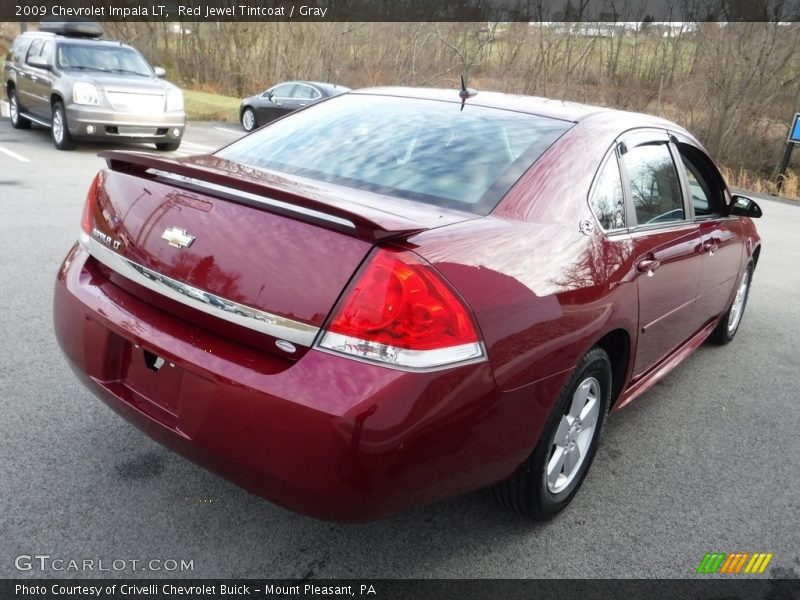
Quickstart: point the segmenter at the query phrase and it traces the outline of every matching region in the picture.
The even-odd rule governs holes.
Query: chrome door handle
[[[647,272],[648,276],[652,276],[653,272],[660,267],[660,261],[654,257],[650,257],[642,260],[637,263],[637,270],[640,272]]]

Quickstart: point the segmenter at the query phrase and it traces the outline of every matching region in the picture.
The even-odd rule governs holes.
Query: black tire
[[[53,104],[52,110],[51,135],[55,147],[60,150],[71,150],[75,148],[76,144],[71,135],[68,128],[64,106],[59,100]]]
[[[494,486],[493,493],[498,502],[505,508],[524,517],[541,521],[551,518],[566,507],[578,491],[595,456],[601,431],[608,411],[611,392],[611,365],[607,353],[599,348],[593,348],[580,361],[562,391],[543,430],[539,442],[529,457],[510,478]],[[577,411],[578,415],[588,414],[584,424],[579,418],[569,423],[570,413]],[[578,459],[567,459],[575,450],[567,450],[571,442],[572,447],[578,447]],[[554,468],[548,484],[548,466],[552,461]],[[566,473],[567,463],[575,461],[571,472]],[[588,390],[584,405],[580,403],[583,392]],[[562,446],[556,443],[556,433],[561,437]],[[591,417],[594,421],[593,429],[587,429]],[[580,452],[580,445],[584,443],[584,452]],[[584,431],[584,438],[580,438],[580,431]],[[590,409],[592,400],[596,405]],[[562,419],[567,424],[562,427]]]
[[[11,88],[9,91],[10,119],[12,127],[16,129],[29,129],[31,126],[31,121],[27,119],[20,114],[20,106],[15,88]]]
[[[258,125],[256,117],[255,112],[252,107],[246,107],[242,112],[240,119],[243,128],[246,132],[250,132],[256,129]]]
[[[171,142],[155,143],[157,150],[162,151],[173,151],[178,150],[181,144],[180,140],[176,142]]]
[[[750,262],[741,277],[738,284],[737,290],[731,305],[721,318],[709,338],[712,343],[719,345],[724,345],[733,340],[740,326],[746,306],[752,281],[754,266],[752,262]]]

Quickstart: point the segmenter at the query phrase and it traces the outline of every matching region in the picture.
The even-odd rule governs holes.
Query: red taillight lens
[[[482,357],[483,348],[473,321],[464,304],[430,265],[412,253],[379,249],[374,253],[335,311],[320,342],[322,347],[372,360],[414,368],[430,368]]]
[[[96,210],[98,201],[98,195],[103,181],[102,172],[98,172],[92,182],[88,191],[84,207],[81,226],[84,233],[91,236],[93,230],[94,214]]]

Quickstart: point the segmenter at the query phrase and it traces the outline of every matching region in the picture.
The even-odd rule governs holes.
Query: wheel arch
[[[65,102],[63,95],[59,92],[52,92],[50,95],[50,104],[51,110],[58,101],[64,105]]]
[[[631,339],[628,331],[622,328],[617,328],[606,333],[596,341],[593,347],[598,347],[604,350],[608,356],[611,363],[612,371],[612,384],[611,397],[609,401],[609,408],[612,408],[623,391],[627,376],[631,357]]]
[[[751,259],[753,263],[754,271],[757,266],[759,260],[761,249],[761,244],[759,243],[754,249],[752,254],[752,258]]]

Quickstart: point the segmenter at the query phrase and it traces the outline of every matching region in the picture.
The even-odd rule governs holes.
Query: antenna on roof
[[[459,96],[461,100],[461,111],[463,111],[464,106],[467,99],[477,95],[478,93],[476,90],[466,87],[464,75],[461,73],[461,88],[459,92]]]

